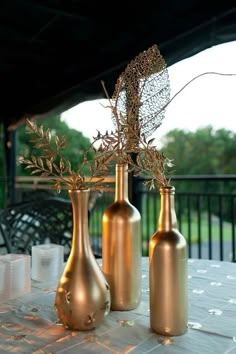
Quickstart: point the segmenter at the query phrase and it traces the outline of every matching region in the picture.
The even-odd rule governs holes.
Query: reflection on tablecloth
[[[149,299],[148,276],[148,258],[143,258],[142,287],[142,302],[137,309],[126,312],[111,312],[100,326],[93,331],[87,332],[77,332],[64,329],[58,321],[54,308],[55,284],[33,282],[32,293],[20,298],[0,304],[0,353],[45,354],[63,353],[67,354],[88,353],[145,353],[180,354],[184,353],[207,354],[231,354],[236,353],[236,264],[228,262],[189,259],[189,329],[185,335],[177,337],[164,337],[153,334],[149,327]]]

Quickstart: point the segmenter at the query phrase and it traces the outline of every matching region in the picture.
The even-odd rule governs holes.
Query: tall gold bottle
[[[128,195],[128,166],[125,164],[116,164],[116,175],[115,198],[114,202],[104,212],[102,220],[102,266],[103,272],[110,286],[111,298],[111,309],[120,311],[127,310],[131,310],[135,308],[139,305],[141,297],[141,260],[142,256],[141,243],[141,217],[139,211],[129,202]]]
[[[157,333],[163,335],[170,335],[175,336],[184,334],[187,330],[188,310],[187,279],[187,249],[186,240],[177,228],[177,221],[174,202],[175,187],[160,187],[161,206],[157,231],[152,237],[149,244],[149,275],[150,297],[150,327]]]
[[[94,256],[90,243],[88,229],[88,204],[89,190],[69,190],[69,194],[72,202],[73,216],[73,226],[72,245],[70,254],[58,284],[55,300],[55,309],[59,318],[65,327],[75,330],[81,330],[81,331],[94,329],[104,318],[110,312],[110,293],[109,286]]]

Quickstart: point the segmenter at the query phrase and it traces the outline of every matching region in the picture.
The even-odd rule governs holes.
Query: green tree
[[[199,129],[194,132],[185,131],[176,129],[169,132],[164,139],[163,152],[166,156],[173,160],[175,166],[174,171],[174,175],[213,175],[236,174],[236,134],[231,131],[223,129],[215,130],[210,126],[207,127]],[[182,182],[175,181],[178,192],[183,192],[222,193],[236,193],[236,189],[235,182],[220,182],[203,180],[203,181],[192,182],[180,181]],[[232,212],[223,205],[223,215],[225,219],[230,221],[232,217]],[[216,216],[219,210],[215,210]],[[217,208],[214,204],[213,209]]]
[[[194,132],[185,131],[176,129],[169,132],[164,139],[163,151],[166,156],[174,160],[175,168],[174,173],[178,175],[193,175],[206,174],[210,175],[225,174],[232,174],[236,172],[236,134],[230,131],[223,129],[215,130],[210,126],[198,129]]]

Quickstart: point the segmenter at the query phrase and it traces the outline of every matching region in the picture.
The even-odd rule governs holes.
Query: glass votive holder
[[[5,262],[0,261],[0,301],[4,301],[4,300],[8,299],[9,289],[9,280],[6,273],[7,265]]]
[[[31,276],[33,280],[40,281],[48,281],[58,279],[61,274],[63,269],[64,259],[64,246],[51,243],[44,244],[36,245],[32,246],[32,271]]]
[[[14,299],[27,293],[31,292],[31,259],[30,255],[16,254],[8,254],[0,256],[0,301],[2,301],[10,299]]]

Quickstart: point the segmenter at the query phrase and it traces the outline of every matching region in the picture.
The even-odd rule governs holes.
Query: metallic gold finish
[[[116,164],[116,176],[115,199],[112,205],[105,210],[102,220],[102,266],[103,272],[110,286],[111,296],[111,309],[120,311],[125,310],[131,310],[135,308],[139,305],[141,297],[141,260],[142,256],[141,245],[141,217],[139,211],[128,201],[128,168],[126,164]]]
[[[170,82],[166,63],[156,44],[140,53],[128,64],[116,81],[115,90],[112,96],[112,100],[116,108],[122,115],[122,127],[125,121],[128,125],[128,129],[124,129],[122,132],[129,147],[137,147],[137,138],[140,139],[140,133],[144,134],[146,138],[152,135],[160,125],[165,115],[165,108],[170,99]],[[111,118],[117,127],[117,120],[115,114]]]
[[[184,334],[187,330],[188,310],[187,285],[187,248],[186,241],[182,234],[177,230],[177,220],[175,210],[174,201],[175,187],[160,187],[161,203],[161,208],[160,212],[157,232],[152,237],[149,244],[149,274],[150,296],[150,326],[158,334],[175,336]]]
[[[89,190],[69,190],[69,194],[72,202],[73,214],[73,234],[71,251],[64,270],[58,284],[55,301],[55,309],[59,318],[65,327],[75,330],[81,330],[81,331],[94,329],[104,318],[110,312],[110,293],[109,286],[95,258],[89,241],[88,224],[88,204]]]

